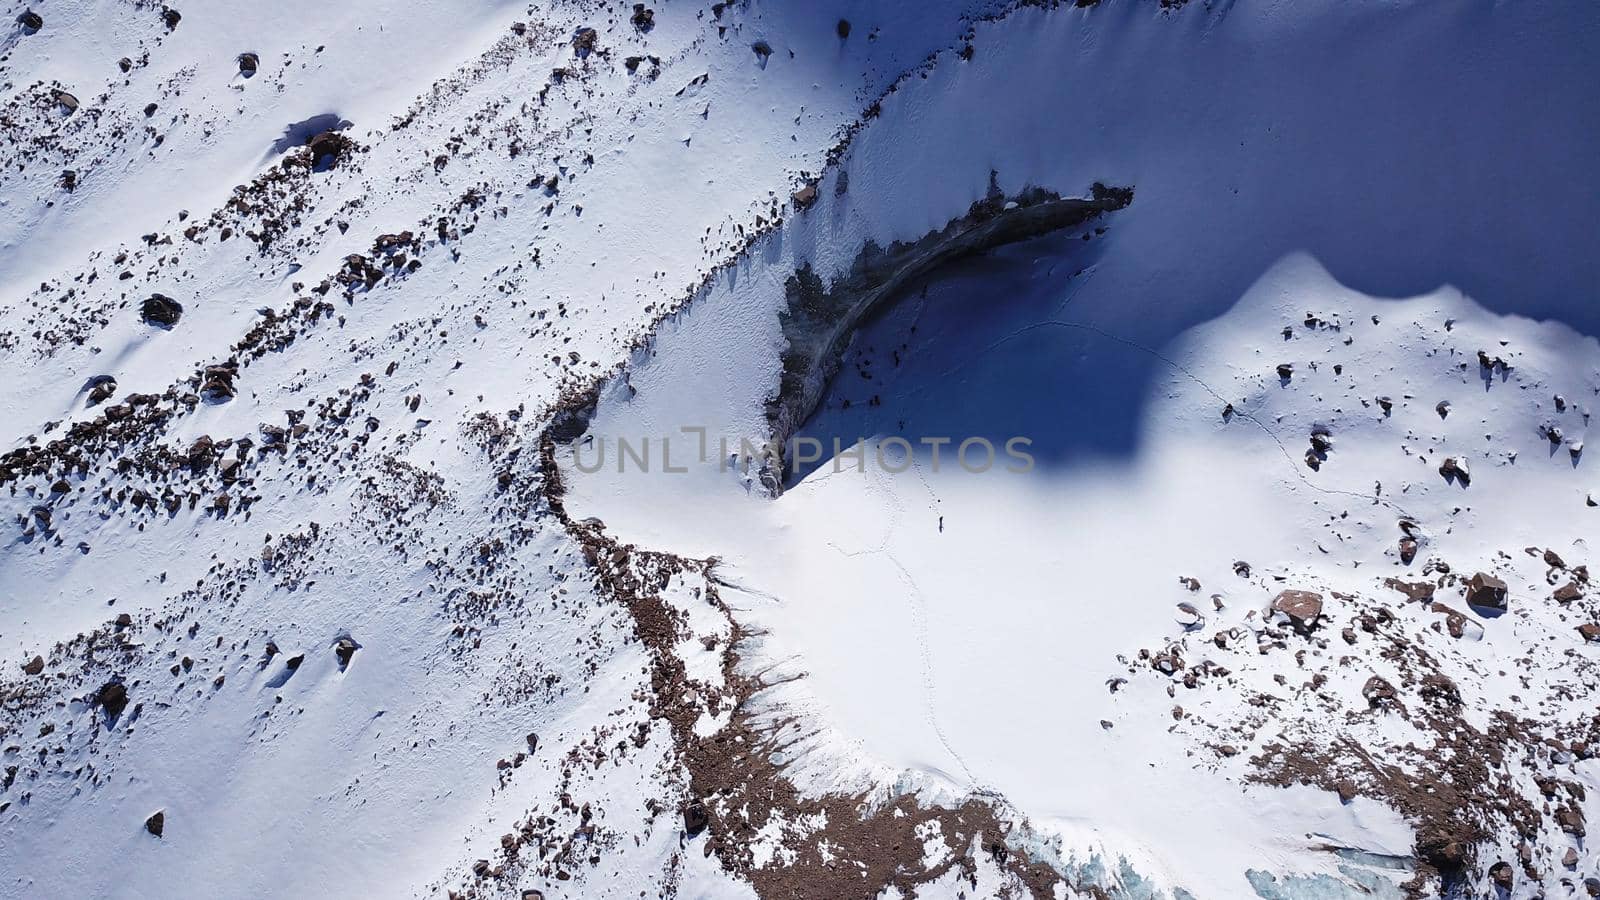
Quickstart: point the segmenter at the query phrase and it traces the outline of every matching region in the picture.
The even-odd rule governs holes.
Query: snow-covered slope
[[[11,12],[0,63],[7,166],[0,167],[0,377],[6,406],[0,492],[10,530],[0,551],[0,892],[7,896],[1062,897],[1582,896],[1600,889],[1600,861],[1583,838],[1595,765],[1600,616],[1586,566],[1600,531],[1600,489],[1582,449],[1600,385],[1596,66],[1600,16],[1588,3],[858,2],[215,3],[175,9],[137,0],[54,0]]]

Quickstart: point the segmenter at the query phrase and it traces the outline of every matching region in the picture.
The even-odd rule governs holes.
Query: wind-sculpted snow
[[[1580,896],[1600,889],[1600,860],[1588,848],[1600,621],[1589,574],[1600,496],[1584,447],[1599,383],[1595,78],[1600,16],[1587,4],[1161,2],[390,2],[196,5],[89,0],[14,10],[0,53],[0,372],[7,423],[0,452],[0,647],[0,895],[572,897],[1210,897]],[[785,456],[787,481],[741,451],[777,440],[826,450]],[[1027,454],[1028,466],[967,465],[982,446]]]

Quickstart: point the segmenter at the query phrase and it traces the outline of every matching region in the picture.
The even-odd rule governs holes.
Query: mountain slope
[[[1594,315],[1600,200],[1587,167],[1600,125],[1588,95],[1600,18],[1584,4],[969,3],[323,4],[175,10],[127,0],[43,4],[6,37],[0,341],[9,429],[0,474],[11,532],[0,557],[6,895],[728,896],[1563,896],[1600,883],[1584,838],[1600,617],[1586,570],[1600,496],[1582,449],[1600,374]],[[963,441],[1026,439],[1027,471],[964,467]]]

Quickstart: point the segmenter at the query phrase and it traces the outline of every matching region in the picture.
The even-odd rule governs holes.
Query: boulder
[[[359,649],[360,645],[348,636],[340,637],[335,643],[334,649],[341,671],[347,668],[351,661],[355,652]]]
[[[178,323],[183,312],[183,308],[181,304],[169,297],[156,293],[147,298],[141,305],[141,316],[144,323],[170,329]]]
[[[44,22],[41,16],[32,10],[28,9],[18,16],[16,21],[23,29],[29,33],[33,33],[42,29]]]
[[[1369,678],[1362,688],[1362,695],[1373,708],[1391,704],[1396,700],[1398,693],[1391,683],[1378,676],[1374,675]]]
[[[1575,601],[1581,597],[1581,589],[1576,581],[1570,581],[1555,590],[1552,595],[1553,599],[1562,604],[1567,604]]]
[[[168,7],[163,7],[161,14],[163,22],[169,31],[175,29],[183,17],[180,12],[172,8]]]
[[[1298,590],[1284,590],[1272,602],[1270,611],[1285,615],[1293,627],[1303,634],[1309,633],[1316,628],[1323,609],[1323,598],[1320,593]]]
[[[1471,479],[1470,470],[1465,460],[1457,457],[1447,457],[1441,464],[1438,471],[1447,481],[1457,481],[1464,487],[1469,486]]]
[[[1414,560],[1419,548],[1418,541],[1412,537],[1407,536],[1401,538],[1399,542],[1399,552],[1402,563],[1409,566]]]
[[[109,717],[114,717],[121,714],[128,704],[128,692],[125,684],[119,679],[114,679],[105,683],[96,693],[95,702],[104,709]]]
[[[91,377],[89,392],[87,401],[89,406],[96,405],[110,398],[115,392],[117,388],[117,382],[114,377],[107,375]]]
[[[709,825],[709,814],[703,803],[698,800],[693,800],[685,808],[683,814],[685,831],[692,837],[702,832]]]
[[[1500,579],[1486,573],[1479,572],[1468,580],[1466,598],[1468,605],[1477,609],[1503,613],[1508,607],[1508,591],[1506,583]]]
[[[247,52],[239,55],[237,60],[239,72],[247,77],[255,74],[259,67],[259,58],[257,54],[253,52]]]
[[[41,655],[37,655],[23,666],[24,673],[30,676],[36,676],[41,674],[46,666],[44,660]]]
[[[581,27],[575,32],[572,42],[576,57],[584,58],[591,54],[596,49],[598,38],[598,32],[593,27]]]
[[[157,811],[146,819],[145,826],[147,832],[157,837],[161,837],[164,830],[164,811]]]
[[[237,394],[233,382],[238,370],[237,364],[229,363],[228,364],[208,366],[203,369],[201,376],[200,395],[209,402],[218,403],[232,399]]]
[[[320,171],[333,167],[348,157],[355,147],[350,139],[335,131],[325,131],[313,137],[308,143],[313,168]]]

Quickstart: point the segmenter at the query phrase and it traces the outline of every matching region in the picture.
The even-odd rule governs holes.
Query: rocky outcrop
[[[971,205],[967,214],[911,243],[896,242],[886,249],[870,243],[860,253],[850,271],[828,285],[809,267],[798,270],[786,280],[786,308],[780,315],[785,342],[779,391],[768,403],[767,414],[774,445],[786,444],[816,407],[839,366],[845,346],[864,318],[897,296],[905,285],[940,265],[1012,243],[1079,226],[1130,204],[1134,189],[1094,185],[1089,198],[1069,198],[1041,189],[1030,189],[1008,199],[992,181],[989,196]],[[794,195],[797,207],[814,202],[815,189]]]
[[[157,293],[148,298],[141,304],[141,317],[145,323],[169,329],[177,324],[183,314],[183,306],[175,300],[165,295]]]

